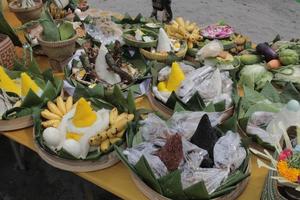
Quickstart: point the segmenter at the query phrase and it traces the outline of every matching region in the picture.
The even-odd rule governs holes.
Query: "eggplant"
[[[274,59],[278,59],[278,54],[266,43],[261,43],[257,45],[256,50],[257,53],[264,56],[265,60],[268,62]]]

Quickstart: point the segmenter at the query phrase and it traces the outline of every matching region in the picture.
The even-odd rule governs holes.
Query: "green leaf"
[[[171,199],[178,200],[183,200],[187,199],[187,198],[183,190],[181,180],[181,171],[179,170],[177,170],[170,173],[163,177],[162,177],[158,180],[162,189],[163,195]]]
[[[215,108],[214,104],[211,102],[205,107],[204,111],[207,112],[215,112],[216,111]]]
[[[133,166],[129,163],[127,158],[125,157],[123,153],[123,149],[117,146],[118,145],[113,145],[115,150],[116,154],[118,157],[127,168],[136,174],[137,174],[137,172]]]
[[[224,99],[223,101],[217,102],[219,103],[214,104],[215,110],[216,112],[220,112],[224,111],[226,107],[226,103]]]
[[[48,81],[45,88],[44,87],[43,93],[41,98],[44,99],[45,99],[45,101],[51,100],[57,96],[56,93],[56,89],[51,82]]]
[[[133,93],[130,89],[128,92],[127,100],[128,108],[128,112],[131,113],[135,113],[136,109],[135,102],[134,98]]]
[[[66,22],[66,21],[62,23],[59,27],[60,38],[62,41],[65,40],[69,39],[75,35],[75,29],[74,31],[73,26],[70,22]]]
[[[181,101],[177,96],[175,92],[173,91],[170,96],[166,103],[166,106],[173,110],[174,110],[174,108],[176,104],[176,103],[180,102],[178,103],[181,103]],[[183,104],[184,103],[180,104],[183,105]]]
[[[289,101],[294,99],[295,100],[300,101],[300,94],[296,87],[293,85],[295,84],[293,84],[289,82],[290,83],[287,83],[285,87],[283,89],[281,95],[281,101],[285,103],[287,103]]]
[[[221,124],[220,123],[219,127],[222,131],[223,133],[227,133],[225,132],[232,130],[230,131],[237,132],[237,116],[235,112],[233,115],[234,116],[232,116],[227,120]]]
[[[133,139],[132,144],[133,147],[138,145],[139,144],[143,142],[143,140],[142,135],[140,131],[138,131],[135,135]]]
[[[204,102],[202,98],[201,97],[197,91],[186,104],[186,105],[188,109],[188,110],[193,111],[201,111],[206,107]]]
[[[193,185],[188,188],[185,189],[184,192],[188,198],[190,200],[196,200],[209,199],[209,195],[205,185],[204,182],[201,181]]]
[[[181,112],[186,111],[184,107],[178,102],[177,101],[174,108],[174,112]]]
[[[268,99],[273,102],[278,103],[276,102],[281,102],[280,96],[278,92],[269,81],[262,90],[261,93],[263,95]]]
[[[38,96],[30,89],[27,94],[23,101],[22,102],[21,107],[32,107],[41,105],[43,102],[39,96]]]
[[[52,18],[50,12],[49,14],[49,10],[45,9],[44,10],[41,15],[40,22],[43,28],[43,31],[42,36],[45,41],[59,41],[60,39],[60,34],[56,24]]]
[[[154,174],[145,157],[143,156],[142,156],[135,166],[136,171],[140,178],[145,181],[146,184],[157,192],[161,194],[162,194],[162,190],[160,185],[157,179],[156,179]]]

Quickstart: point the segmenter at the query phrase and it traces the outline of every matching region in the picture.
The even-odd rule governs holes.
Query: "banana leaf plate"
[[[147,185],[135,174],[131,172],[131,177],[134,183],[145,196],[150,199],[161,200],[170,200],[172,199],[163,196],[155,191]],[[246,187],[249,181],[250,177],[248,177],[236,185],[236,189],[225,195],[217,198],[214,199],[216,200],[232,200],[236,199],[242,194]],[[249,163],[247,168],[246,173],[250,173],[251,171],[251,162],[249,159]]]
[[[42,134],[43,129],[42,126],[42,120],[38,112],[34,118],[34,125],[33,136],[34,144],[36,148],[37,152],[42,159],[49,164],[57,168],[68,171],[77,172],[86,172],[104,169],[112,166],[119,162],[119,159],[116,155],[114,151],[114,146],[112,145],[104,152],[102,152],[97,149],[88,153],[85,159],[80,159],[76,158],[70,154],[66,151],[62,149],[56,152],[47,147],[43,139]],[[106,109],[110,110],[114,108],[118,109],[119,113],[133,113],[137,117],[136,109],[134,103],[133,93],[130,91],[127,97],[124,97],[119,87],[114,87],[113,93],[105,94],[103,88],[98,85],[93,88],[85,87],[79,84],[75,89],[73,97],[76,101],[82,97],[91,102],[92,106],[95,110]],[[125,146],[125,139],[123,135],[123,139],[114,145],[124,148]],[[129,134],[127,129],[124,135]]]
[[[141,31],[154,38],[154,40],[149,42],[141,41],[139,41],[135,40],[134,36],[135,30],[134,29],[130,29],[123,32],[123,37],[124,41],[127,45],[139,48],[146,48],[155,47],[157,44],[157,37],[158,39],[157,33],[154,32],[146,29],[141,29]]]

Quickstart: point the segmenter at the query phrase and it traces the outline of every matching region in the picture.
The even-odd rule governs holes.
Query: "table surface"
[[[129,171],[120,161],[119,163],[109,168],[102,170],[93,172],[83,173],[75,173],[79,176],[110,192],[118,196],[123,199],[137,200],[142,200],[147,199],[138,189],[135,185],[131,179]],[[267,173],[267,169],[258,168],[256,162],[256,156],[251,156],[252,171],[249,183],[246,188],[242,195],[237,199],[242,200],[256,200],[260,199],[260,195],[262,191]],[[1,133],[11,139],[35,151],[33,141],[32,128],[28,128],[20,130],[9,132]],[[6,0],[2,0],[3,5],[5,18],[9,22],[12,27],[16,27],[20,26],[20,22],[16,19],[15,15],[8,10]],[[37,56],[36,59],[42,70],[49,66],[48,58],[42,57]],[[20,57],[22,51],[20,48],[16,48],[17,53]],[[150,105],[145,101],[140,103],[148,107]],[[21,40],[24,41],[23,33],[19,33]]]

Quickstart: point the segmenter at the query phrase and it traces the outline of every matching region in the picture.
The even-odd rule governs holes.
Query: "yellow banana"
[[[57,128],[59,126],[60,122],[60,120],[47,120],[49,121],[42,122],[42,125],[46,128],[51,127],[53,127]]]
[[[115,135],[119,138],[122,138],[124,134],[126,131],[126,129],[124,129],[122,130]]]
[[[63,115],[67,114],[66,113],[66,107],[64,102],[61,96],[59,96],[56,100],[57,106],[59,110],[60,110]]]
[[[113,108],[110,112],[109,119],[111,125],[116,122],[118,116],[118,112],[117,108]]]
[[[42,111],[41,114],[43,118],[50,120],[60,120],[61,118],[59,115],[52,113],[47,109],[46,109]]]
[[[110,146],[110,141],[111,140],[107,139],[105,140],[100,144],[100,148],[101,152],[104,152],[108,150]]]
[[[53,102],[49,101],[48,100],[47,106],[50,111],[55,114],[59,115],[61,118],[63,115],[63,114]]]
[[[66,112],[68,112],[72,109],[73,101],[73,97],[71,96],[69,96],[66,101]]]
[[[97,146],[98,145],[102,143],[100,142],[102,142],[108,138],[107,133],[107,131],[104,131],[90,138],[89,143],[89,144],[93,146]]]

